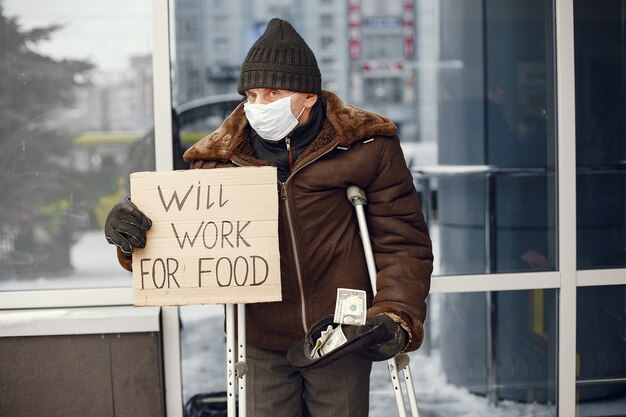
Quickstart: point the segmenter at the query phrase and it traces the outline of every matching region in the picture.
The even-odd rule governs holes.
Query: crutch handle
[[[409,356],[405,353],[401,353],[395,356],[398,371],[402,371],[403,370],[409,366],[410,360]]]
[[[346,193],[349,200],[354,206],[367,204],[367,198],[365,193],[362,189],[355,185],[350,185],[347,189]]]

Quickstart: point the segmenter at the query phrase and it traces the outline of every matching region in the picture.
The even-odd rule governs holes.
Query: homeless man
[[[237,89],[247,100],[238,106],[219,128],[186,151],[184,157],[194,169],[276,165],[278,174],[276,197],[279,201],[279,244],[281,259],[282,302],[247,304],[247,400],[249,416],[261,416],[299,417],[307,412],[316,417],[367,416],[371,361],[389,359],[398,353],[416,350],[422,342],[433,257],[430,240],[411,175],[404,160],[395,125],[387,118],[344,103],[336,94],[321,89],[321,77],[315,56],[307,44],[288,22],[274,18],[248,53],[243,63]],[[387,339],[338,358],[326,366],[309,369],[292,366],[287,357],[287,350],[302,343],[308,330],[321,318],[334,312],[337,288],[366,290],[368,303],[367,325],[385,327]],[[128,200],[115,206],[109,215],[105,229],[107,240],[116,245],[120,264],[131,270],[133,248],[143,247],[151,221]],[[368,198],[367,217],[377,269],[377,295],[373,298],[355,213],[345,191],[353,184],[364,190]]]

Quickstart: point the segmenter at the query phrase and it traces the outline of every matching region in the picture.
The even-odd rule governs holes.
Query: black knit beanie
[[[242,66],[237,89],[239,93],[243,95],[245,90],[255,88],[272,88],[306,93],[321,94],[321,76],[315,56],[304,40],[287,21],[275,18],[269,22],[265,31],[253,45],[247,55]]]

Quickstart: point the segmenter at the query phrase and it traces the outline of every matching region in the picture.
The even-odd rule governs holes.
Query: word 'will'
[[[211,185],[202,186],[199,180],[198,186],[192,184],[181,199],[179,198],[178,191],[175,189],[169,198],[169,202],[167,202],[160,185],[157,188],[159,196],[165,212],[169,212],[169,211],[175,201],[178,211],[182,211],[189,197],[196,187],[195,199],[191,197],[189,205],[192,205],[194,200],[195,200],[195,210],[198,211],[202,208],[208,210],[212,208],[215,203],[211,199]],[[223,185],[220,183],[219,190],[219,196],[218,201],[219,207],[225,206],[229,200],[225,199],[223,191]],[[203,188],[205,188],[205,192],[203,192]]]

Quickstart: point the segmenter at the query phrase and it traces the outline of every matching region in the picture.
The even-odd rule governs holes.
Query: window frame
[[[431,293],[440,293],[524,290],[555,288],[559,290],[558,323],[558,393],[557,408],[559,417],[575,416],[576,408],[576,299],[578,287],[617,285],[626,285],[626,268],[577,271],[576,252],[576,154],[574,51],[574,25],[573,0],[554,0],[555,35],[557,159],[558,271],[548,272],[478,275],[438,276],[432,278]],[[171,123],[170,32],[168,2],[152,0],[153,50],[153,74],[156,171],[172,170]],[[85,289],[14,291],[0,292],[0,310],[41,309],[64,307],[79,307],[126,306],[132,305],[132,288],[90,288]],[[179,307],[161,307],[161,332],[163,336],[166,414],[170,417],[181,417],[183,409],[180,346]]]

